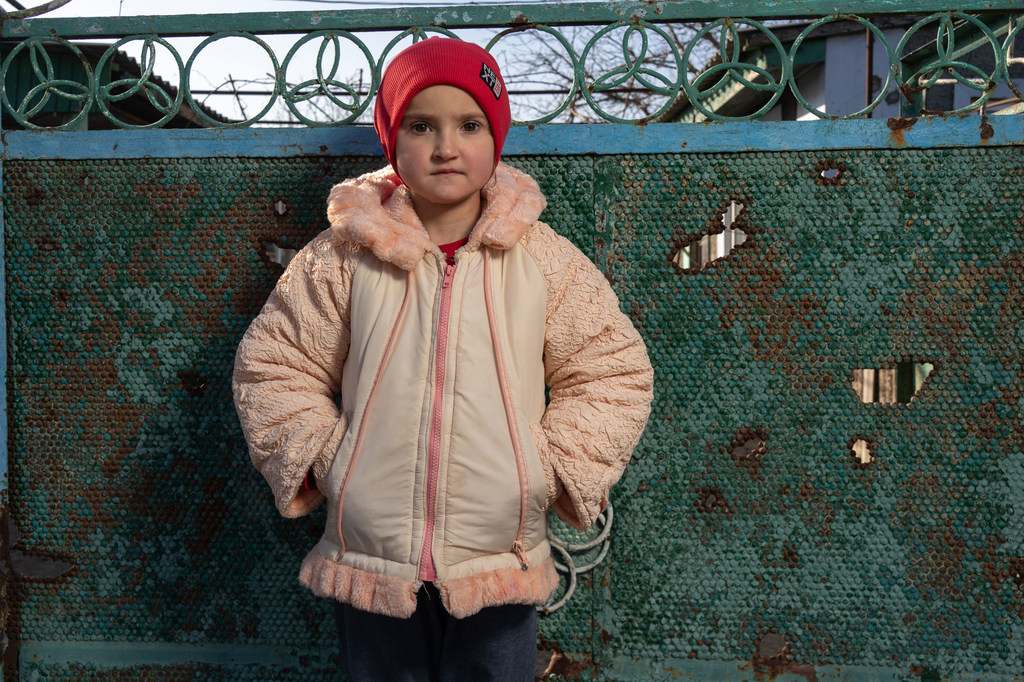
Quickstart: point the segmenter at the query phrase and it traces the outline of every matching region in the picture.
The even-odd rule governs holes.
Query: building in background
[[[95,69],[111,46],[100,43],[74,43],[81,56],[60,42],[45,42],[45,55],[33,55],[27,48],[16,53],[6,71],[4,86],[7,103],[24,107],[29,123],[42,127],[54,127],[79,119],[74,130],[98,130],[119,128],[93,101],[89,115],[81,116],[83,100],[75,98],[85,92],[80,84],[88,82],[83,57]],[[110,115],[128,126],[137,126],[155,123],[165,116],[160,107],[169,106],[178,97],[178,89],[154,73],[149,74],[142,86],[137,86],[143,78],[143,70],[138,61],[118,49],[103,64],[102,71],[94,76],[103,84],[126,82],[111,90],[110,101],[107,105]],[[160,127],[169,128],[205,128],[213,125],[198,114],[186,100],[175,115]],[[20,41],[0,41],[0,57],[5,64]],[[3,130],[22,129],[22,125],[3,107],[2,124]],[[197,107],[208,117],[222,123],[231,123],[230,119],[201,104]],[[42,76],[60,91],[47,93],[41,86]],[[36,95],[30,93],[38,87]]]
[[[806,37],[795,54],[793,78],[797,89],[811,107],[834,116],[846,116],[858,112],[877,97],[881,88],[887,85],[883,98],[867,116],[874,118],[900,117],[900,93],[894,78],[889,80],[890,59],[885,45],[864,26],[856,21],[836,21],[821,25]],[[702,104],[720,116],[737,119],[755,114],[772,98],[773,90],[758,90],[734,80]],[[777,84],[782,73],[777,48],[766,33],[745,25],[737,32],[743,44],[736,62],[753,65],[769,73]],[[982,92],[954,81],[953,73],[942,73],[940,82],[926,90],[926,113],[941,113],[969,106]],[[769,109],[757,118],[762,121],[812,120],[818,117],[803,105],[789,87]],[[906,32],[920,17],[875,18],[873,25],[883,34],[893,51]],[[902,57],[912,56],[916,50],[930,50],[931,62],[936,59],[935,44],[937,22],[932,22],[915,33],[902,51]],[[663,121],[698,122],[708,119],[682,93],[673,106],[659,118]],[[986,42],[958,60],[976,68],[979,73],[990,74],[996,69],[992,44]],[[997,85],[986,108],[987,114],[1020,103],[1003,79],[996,77]],[[812,22],[802,21],[771,29],[788,54],[799,36]],[[1024,78],[1024,61],[1009,65],[1011,79]],[[742,74],[754,84],[767,84],[768,80],[751,69]],[[1017,44],[1012,57],[1024,58],[1024,46]],[[979,75],[962,68],[958,74],[963,78],[975,78]],[[701,84],[700,91],[707,91],[714,83]]]

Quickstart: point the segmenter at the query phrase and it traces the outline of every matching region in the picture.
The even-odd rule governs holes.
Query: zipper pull
[[[516,555],[520,563],[522,570],[527,571],[530,565],[521,541],[517,539],[514,542],[512,546],[512,550]]]
[[[442,285],[443,288],[449,288],[451,287],[454,276],[456,265],[452,264],[445,266],[444,277]]]

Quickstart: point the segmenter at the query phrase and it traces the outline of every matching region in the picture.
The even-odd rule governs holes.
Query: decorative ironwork
[[[685,53],[688,58],[698,40],[706,35],[713,36],[717,29],[718,56],[710,66],[697,75],[691,83],[684,85],[684,90],[691,104],[705,116],[717,120],[727,120],[703,102],[712,99],[733,82],[757,92],[771,92],[771,96],[766,103],[755,112],[747,116],[733,117],[733,121],[758,118],[772,108],[790,83],[792,72],[791,62],[787,60],[786,52],[778,38],[764,24],[748,19],[721,19],[703,28],[687,46]],[[777,78],[766,68],[756,63],[743,61],[742,42],[736,26],[746,24],[766,35],[777,52],[777,57],[782,66],[781,75]],[[758,82],[759,76],[765,82]]]
[[[840,20],[854,21],[863,26],[872,34],[875,41],[885,49],[890,67],[886,73],[886,80],[878,89],[878,94],[862,109],[847,116],[853,118],[869,115],[884,99],[893,82],[897,79],[899,60],[890,45],[884,33],[869,21],[861,17],[853,16],[834,15],[816,20],[805,28],[793,42],[788,55],[788,61],[790,65],[794,63],[802,45],[817,29],[826,24]],[[789,78],[791,91],[799,103],[809,112],[821,118],[836,118],[816,108],[807,100],[797,86],[790,71]]]
[[[6,57],[1,75],[4,85],[0,93],[0,98],[6,111],[20,124],[29,128],[40,129],[29,120],[44,109],[56,97],[79,103],[79,113],[59,127],[59,129],[73,129],[87,116],[95,98],[95,81],[92,67],[88,60],[77,46],[67,41],[58,41],[78,58],[84,70],[84,83],[58,77],[45,43],[37,39],[31,39],[17,45]],[[38,81],[36,85],[22,92],[18,101],[13,103],[9,100],[9,93],[7,87],[9,68],[23,52],[27,53],[32,73]]]
[[[119,125],[129,125],[122,122],[111,113],[109,104],[127,99],[143,91],[148,101],[163,117],[152,123],[135,127],[159,127],[171,120],[180,110],[184,89],[179,89],[175,92],[169,92],[161,83],[153,81],[157,44],[167,48],[175,59],[179,74],[186,73],[180,57],[171,44],[159,37],[143,37],[142,59],[140,64],[141,72],[138,78],[134,80],[128,78],[96,86],[95,99],[105,116]],[[138,38],[125,38],[118,41],[102,55],[95,70],[96,73],[104,73],[108,63],[122,46]],[[199,107],[195,107],[199,116],[206,116]]]
[[[267,122],[270,111],[287,111],[296,125],[315,127],[344,125],[364,121],[385,64],[404,39],[418,40],[434,34],[471,38],[497,53],[509,48],[508,38],[553,40],[564,53],[557,57],[566,71],[561,92],[547,93],[551,108],[518,123],[531,125],[555,121],[572,107],[583,107],[605,121],[642,123],[672,117],[672,112],[689,106],[700,117],[715,120],[749,120],[764,117],[788,91],[811,115],[825,119],[869,117],[895,85],[902,99],[904,116],[928,112],[921,95],[937,85],[960,84],[975,93],[968,104],[944,113],[961,114],[985,110],[997,86],[1004,83],[1018,100],[1024,100],[1010,70],[1022,61],[1014,56],[1014,43],[1024,22],[1018,6],[1004,2],[1003,15],[973,14],[970,9],[932,12],[906,29],[896,44],[874,22],[885,13],[879,2],[861,2],[863,13],[814,15],[796,37],[783,40],[778,34],[795,30],[756,4],[737,2],[721,3],[720,11],[745,10],[748,18],[714,18],[707,6],[692,10],[666,5],[590,5],[583,15],[578,5],[507,6],[456,10],[451,7],[409,9],[386,21],[372,11],[286,13],[276,29],[268,29],[270,15],[238,15],[231,30],[216,30],[228,21],[218,14],[207,23],[215,28],[206,36],[169,17],[145,18],[151,25],[141,26],[139,18],[66,20],[59,19],[7,20],[3,33],[6,38],[23,38],[2,64],[3,108],[21,127],[40,129],[33,117],[59,99],[82,113],[50,128],[72,130],[95,108],[121,129],[162,127],[187,105],[206,126],[244,127]],[[865,107],[843,116],[820,109],[806,99],[797,82],[794,68],[834,21],[862,25],[888,58],[883,84]],[[243,114],[239,120],[218,120],[204,111],[192,87],[193,67],[204,49],[228,37],[250,41],[267,53],[271,70],[264,105],[253,115]],[[159,114],[155,120],[140,122],[121,120],[111,112],[109,104],[142,93]],[[142,44],[140,76],[114,79],[106,73],[115,53],[135,41]],[[154,57],[158,46],[171,54],[182,92],[170,90],[154,80]],[[76,82],[54,70],[50,49],[69,50],[80,58],[85,70]],[[725,114],[719,108],[722,96],[741,91],[760,99],[755,111]],[[92,65],[74,43],[98,35],[120,38]],[[282,60],[265,37],[274,33],[298,35]],[[9,92],[16,68],[23,74],[26,54],[35,86]],[[640,109],[616,109],[612,94],[626,92],[645,103]],[[369,82],[353,83],[339,72],[360,61]],[[990,68],[966,60],[963,55],[980,47],[989,54]],[[188,54],[172,40],[185,35],[204,39]],[[565,26],[586,27],[585,40],[566,37]],[[538,93],[517,94],[512,87],[513,107]],[[686,23],[686,43],[668,28]],[[392,31],[394,37],[380,50],[381,31]],[[312,68],[314,77],[292,76],[303,68]],[[305,64],[310,46],[317,48],[313,64]],[[312,114],[315,101],[330,107]],[[616,65],[609,66],[608,55],[619,53]]]
[[[35,7],[27,8],[11,12],[0,9],[0,21],[10,19],[18,19],[27,18],[40,15],[54,10],[68,4],[71,0],[51,0],[51,1]]]
[[[610,503],[605,511],[598,515],[594,525],[590,530],[581,532],[568,527],[552,515],[549,527],[548,536],[553,552],[555,567],[560,573],[564,574],[566,583],[564,591],[556,591],[549,601],[538,609],[545,616],[562,608],[574,594],[577,583],[577,576],[588,572],[604,561],[610,546],[610,536],[613,520],[613,508]],[[572,540],[565,540],[558,536],[559,532],[569,534]],[[575,565],[577,560],[583,561],[580,566]]]

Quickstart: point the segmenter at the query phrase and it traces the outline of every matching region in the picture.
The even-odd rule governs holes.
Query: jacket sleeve
[[[549,303],[545,350],[545,377],[550,390],[550,401],[535,437],[548,477],[548,498],[559,517],[576,528],[586,529],[607,505],[610,487],[619,479],[647,423],[653,395],[653,372],[643,341],[627,316],[620,311],[617,298],[603,274],[577,248],[569,246],[573,257],[554,282],[557,287]]]
[[[351,270],[344,254],[325,232],[295,256],[257,318],[251,324],[237,349],[233,377],[234,400],[253,464],[267,480],[275,496],[277,509],[288,518],[308,514],[324,499],[319,490],[304,489],[303,482],[310,469],[317,480],[323,481],[348,426],[335,401],[341,390],[342,368],[349,346],[349,297]]]

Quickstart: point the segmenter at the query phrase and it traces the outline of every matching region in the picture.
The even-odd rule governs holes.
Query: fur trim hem
[[[408,618],[416,611],[418,583],[393,576],[382,575],[331,561],[314,549],[303,561],[298,580],[316,595],[347,603],[358,609],[393,617]],[[465,577],[447,580],[437,584],[445,608],[455,618],[464,618],[476,613],[484,607],[511,604],[543,604],[558,586],[559,579],[551,556],[526,571],[516,568],[502,568]]]
[[[315,548],[307,556],[302,564],[299,576],[300,582],[318,596],[332,598],[362,610],[398,618],[408,618],[415,612],[417,584],[399,577],[377,574],[334,562],[321,555]]]
[[[461,578],[447,580],[437,585],[447,612],[457,618],[463,618],[475,614],[484,607],[511,604],[543,604],[558,586],[559,579],[554,566],[553,559],[549,556],[542,562],[524,571],[519,568],[502,568]]]

